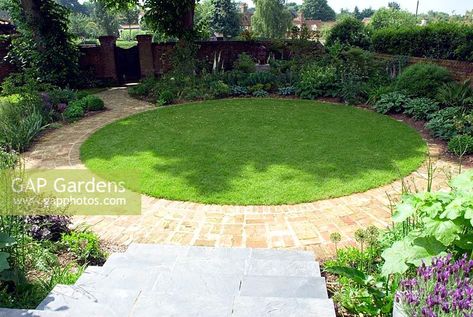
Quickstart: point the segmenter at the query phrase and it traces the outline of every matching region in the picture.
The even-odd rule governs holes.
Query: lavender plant
[[[422,265],[417,269],[417,273],[415,277],[401,282],[400,290],[396,293],[396,301],[407,316],[418,317],[442,317],[446,316],[453,317],[469,317],[473,316],[473,260],[469,260],[466,254],[456,262],[450,254],[444,257],[434,258],[431,266]]]

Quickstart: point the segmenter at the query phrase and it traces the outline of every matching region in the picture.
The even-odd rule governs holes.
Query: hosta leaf
[[[458,238],[458,235],[461,231],[461,227],[457,225],[451,220],[439,220],[427,218],[424,218],[425,230],[425,234],[434,236],[435,238],[446,246],[452,245],[452,242]]]
[[[405,251],[410,250],[411,244],[409,240],[405,239],[400,241],[395,242],[391,247],[383,251],[382,255],[381,255],[385,262],[382,268],[382,276],[388,276],[391,274],[399,273],[403,273],[407,271],[409,267],[406,263],[410,257],[410,253]]]
[[[397,223],[400,223],[406,220],[413,215],[415,211],[415,207],[409,203],[402,203],[397,205],[396,209],[392,217],[392,220]]]
[[[463,211],[463,205],[464,201],[462,197],[457,197],[459,198],[456,198],[452,201],[446,206],[444,211],[440,216],[440,218],[444,219],[446,218],[452,220],[459,218],[462,215]]]
[[[4,233],[0,233],[0,248],[8,247],[14,245],[15,243],[15,242],[14,238],[13,238],[8,235]]]

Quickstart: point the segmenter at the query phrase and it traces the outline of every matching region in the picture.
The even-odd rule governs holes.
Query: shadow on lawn
[[[141,191],[154,196],[175,199],[222,203],[280,204],[307,201],[343,195],[376,187],[408,174],[420,165],[426,150],[425,144],[413,129],[388,117],[346,106],[321,104],[309,101],[263,100],[239,100],[213,101],[200,105],[192,105],[166,108],[133,116],[104,128],[94,135],[82,147],[82,158],[91,169],[103,176],[107,176],[107,169],[122,168],[136,168],[144,173],[147,182]],[[186,186],[175,185],[172,181],[177,179]],[[229,201],[228,192],[233,196]]]

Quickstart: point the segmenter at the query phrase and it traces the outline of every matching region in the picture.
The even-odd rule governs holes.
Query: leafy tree
[[[299,3],[293,2],[288,2],[290,3],[286,3],[286,7],[290,12],[295,13],[299,12],[301,8],[301,5],[297,4]]]
[[[388,8],[390,8],[396,10],[401,10],[401,7],[399,3],[395,2],[389,2],[388,4]]]
[[[212,33],[210,25],[210,20],[212,8],[210,1],[204,1],[201,3],[197,3],[195,10],[194,25],[194,29],[196,34],[198,38],[203,39],[207,39],[211,37]]]
[[[375,30],[390,27],[394,27],[396,28],[404,26],[405,27],[415,26],[417,22],[415,15],[414,15],[407,11],[394,9],[390,8],[381,8],[373,15],[371,21],[371,25]]]
[[[69,10],[52,0],[16,0],[3,2],[4,8],[8,11],[19,31],[19,35],[12,40],[12,48],[9,54],[9,58],[20,70],[33,76],[40,81],[64,86],[69,83],[73,84],[78,77],[78,59],[79,53],[67,26],[68,22]]]
[[[363,48],[367,48],[369,45],[369,38],[367,34],[366,28],[363,23],[359,20],[352,16],[347,16],[342,20],[338,22],[331,30],[327,38],[326,42],[327,46],[331,46],[337,43],[345,45],[353,46],[357,46]]]
[[[332,21],[336,19],[336,14],[334,10],[328,5],[327,0],[305,0],[303,4],[303,12],[305,17],[309,19],[319,20],[326,21]]]
[[[371,8],[366,8],[361,11],[360,15],[360,19],[368,18],[374,15],[375,14],[375,10],[374,10],[370,7]]]
[[[99,33],[99,28],[91,17],[84,14],[78,13],[74,13],[70,15],[69,28],[70,32],[76,36],[83,38],[90,38],[90,39],[98,37]]]
[[[285,8],[283,0],[256,0],[254,1],[256,9],[255,13],[252,17],[252,25],[254,33],[258,36],[269,38],[283,38],[290,27],[292,23],[292,14]]]
[[[213,32],[223,34],[224,37],[234,37],[240,33],[240,19],[237,8],[235,4],[232,0],[211,0],[210,26]]]
[[[58,3],[68,9],[72,11],[70,12],[84,14],[88,14],[87,8],[77,0],[57,0]]]
[[[355,6],[353,13],[354,17],[360,20],[362,19],[361,17],[361,13],[358,7],[359,6]]]
[[[94,1],[93,4],[92,18],[99,27],[99,35],[113,35],[118,36],[119,32],[119,21],[117,15],[110,11],[102,2],[98,1]]]

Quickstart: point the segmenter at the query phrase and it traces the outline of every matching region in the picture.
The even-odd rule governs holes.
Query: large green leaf
[[[467,234],[463,235],[460,235],[458,240],[457,240],[453,243],[458,247],[464,250],[471,251],[473,250],[473,234]]]
[[[388,276],[397,273],[403,273],[407,271],[409,267],[406,263],[410,258],[411,254],[407,252],[411,246],[411,240],[408,238],[403,239],[405,240],[398,241],[394,243],[391,247],[383,251],[382,255],[381,255],[385,262],[382,268],[382,276]]]
[[[6,252],[0,252],[0,272],[1,272],[10,268],[10,266],[8,262],[8,258],[10,257],[10,254]]]
[[[444,219],[446,218],[452,220],[454,220],[462,216],[463,210],[464,209],[463,205],[465,201],[462,197],[457,197],[448,204],[443,212],[440,216],[440,218]]]
[[[14,245],[15,243],[15,242],[14,238],[5,233],[1,233],[0,231],[0,248],[8,247]]]
[[[465,219],[469,219],[472,226],[473,226],[473,208],[470,206],[469,206],[465,209],[465,213],[464,215]]]
[[[325,269],[326,271],[337,275],[346,277],[361,285],[365,285],[367,281],[367,276],[361,271],[350,267],[338,266],[334,266]]]
[[[441,242],[432,237],[420,237],[415,239],[408,253],[411,255],[407,262],[416,266],[420,266],[423,262],[430,263],[433,257],[441,256],[445,252],[446,248]]]
[[[451,181],[451,186],[455,189],[459,191],[468,192],[473,192],[473,170],[469,170],[457,176]]]
[[[392,216],[392,220],[397,223],[400,223],[406,220],[410,217],[415,213],[415,208],[412,204],[408,203],[401,203],[396,206],[396,210]]]
[[[452,245],[452,242],[459,238],[458,236],[462,229],[462,228],[450,220],[440,220],[428,218],[424,218],[424,223],[425,225],[424,230],[425,236],[431,235],[435,237],[435,238],[446,246]]]

